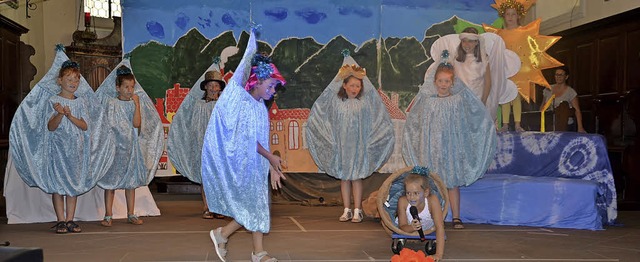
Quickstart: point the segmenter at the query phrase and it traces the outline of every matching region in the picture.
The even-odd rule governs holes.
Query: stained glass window
[[[110,18],[114,16],[121,17],[121,11],[120,0],[84,0],[84,8],[85,12],[89,12],[92,16],[97,17]],[[108,7],[111,6],[111,8]],[[111,14],[108,13],[111,12]]]

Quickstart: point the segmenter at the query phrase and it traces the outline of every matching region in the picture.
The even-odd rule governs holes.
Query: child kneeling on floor
[[[398,199],[397,211],[398,221],[398,227],[404,231],[410,233],[425,229],[429,229],[435,227],[436,237],[436,253],[431,256],[435,261],[439,261],[443,257],[444,249],[444,240],[445,236],[443,210],[437,195],[430,194],[430,188],[429,183],[426,177],[415,173],[411,173],[404,179],[405,195]],[[414,219],[409,211],[413,205],[417,208],[419,219]]]

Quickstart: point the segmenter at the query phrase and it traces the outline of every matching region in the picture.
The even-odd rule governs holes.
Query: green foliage
[[[462,33],[463,30],[468,27],[473,27],[477,29],[480,34],[485,32],[483,27],[480,25],[472,23],[463,19],[458,18],[457,21],[458,22],[454,25],[454,29],[457,34]]]
[[[286,91],[279,93],[276,99],[280,108],[310,108],[318,97],[335,77],[344,59],[342,52],[346,48],[361,67],[366,68],[368,77],[376,88],[380,87],[377,79],[381,79],[383,91],[399,93],[401,110],[406,108],[414,97],[423,81],[426,70],[432,62],[429,53],[432,44],[441,36],[455,33],[459,27],[478,26],[454,17],[425,30],[425,37],[421,40],[412,37],[402,38],[391,37],[382,39],[372,39],[358,47],[340,35],[323,45],[309,37],[300,39],[296,38],[282,40],[273,48],[265,42],[258,41],[258,52],[265,52],[271,55],[273,60],[287,81]],[[235,71],[245,50],[249,35],[247,32],[242,32],[237,43],[231,31],[225,32],[213,39],[207,40],[198,30],[191,30],[176,42],[174,47],[152,42],[136,47],[132,52],[131,63],[137,78],[148,94],[153,98],[164,98],[166,90],[172,88],[174,83],[180,83],[182,87],[190,88],[212,63],[214,57],[220,56],[225,47],[235,46],[240,50],[235,55],[228,57],[224,67],[225,72]]]
[[[349,49],[352,55],[356,55],[354,51],[356,47],[342,36],[338,36],[328,43],[318,52],[307,58],[305,64],[293,63],[295,61],[277,61],[278,65],[283,64],[283,68],[299,68],[293,71],[291,77],[287,79],[289,81],[286,88],[286,92],[280,94],[277,103],[282,108],[310,108],[317,98],[334,78],[342,64],[344,58],[341,53],[344,49]],[[316,42],[308,37],[303,40]],[[287,40],[290,41],[300,41],[298,40]],[[310,46],[310,44],[305,45]]]
[[[171,47],[155,42],[150,42],[146,44],[139,46],[132,50],[130,59],[132,68],[136,78],[145,91],[152,99],[165,97],[165,90],[171,88],[173,84],[171,77],[173,68],[171,61],[173,60],[173,50]]]
[[[499,18],[495,20],[492,24],[493,27],[498,28],[503,28],[504,26],[504,19],[501,17],[499,17]]]
[[[382,77],[383,89],[389,91],[401,91],[417,93],[419,84],[422,84],[424,73],[426,72],[427,66],[425,62],[429,58],[424,54],[426,53],[421,44],[416,38],[404,38],[399,41],[392,40],[397,43],[393,45],[383,44],[383,48],[381,53]]]

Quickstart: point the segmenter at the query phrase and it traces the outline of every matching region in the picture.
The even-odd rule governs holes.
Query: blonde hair
[[[410,173],[405,177],[404,182],[405,187],[407,186],[406,185],[414,183],[420,185],[420,186],[423,190],[428,191],[430,190],[430,186],[427,177],[418,174],[412,173]]]

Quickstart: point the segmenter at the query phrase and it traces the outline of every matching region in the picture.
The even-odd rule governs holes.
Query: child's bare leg
[[[460,194],[459,187],[455,187],[453,188],[449,188],[448,191],[449,200],[452,214],[452,221],[454,224],[454,228],[459,229],[465,228],[464,227],[460,218]]]
[[[115,191],[116,190],[111,190],[105,189],[104,192],[105,213],[104,219],[101,221],[101,225],[107,227],[111,227],[112,225],[112,208],[114,199]]]
[[[208,210],[208,205],[205,193],[204,194],[204,189],[202,185],[201,188],[201,195],[204,206],[203,204],[203,211],[208,211],[209,209]]]
[[[73,221],[74,219],[77,202],[77,196],[66,196],[66,217],[67,221]]]
[[[460,194],[458,186],[453,188],[449,188],[448,191],[449,200],[451,208],[453,218],[459,218],[460,216]]]
[[[263,247],[263,233],[259,232],[254,232],[252,233],[253,241],[253,247],[252,260],[254,256],[261,259],[259,260],[261,261],[267,261],[267,260],[272,258],[271,256],[266,253]]]
[[[105,209],[105,217],[110,217],[113,215],[112,210],[115,192],[115,190],[111,190],[105,189],[104,193]]]
[[[242,227],[240,224],[235,221],[235,219],[233,220],[224,226],[223,226],[221,230],[221,234],[224,239],[228,239],[230,237],[229,236]],[[219,247],[224,249],[226,247],[226,243],[219,243],[218,245]]]
[[[66,221],[65,214],[64,196],[55,193],[53,194],[52,195],[52,201],[54,209],[57,219],[57,221]]]
[[[253,245],[253,253],[256,254],[260,252],[264,251],[263,244],[263,233],[259,232],[254,232],[252,233]]]
[[[82,230],[79,225],[78,225],[73,221],[74,219],[77,201],[77,196],[65,196],[66,200],[66,217],[68,222],[66,224],[67,227],[69,232],[80,233]]]
[[[127,207],[127,218],[128,222],[135,225],[139,225],[143,224],[143,220],[139,218],[135,215],[135,190],[137,189],[133,188],[135,189],[125,189],[125,195]]]
[[[361,179],[357,179],[359,180],[355,180],[351,181],[353,189],[353,196],[354,208],[362,209],[361,208],[362,199],[363,191],[363,184]]]
[[[363,183],[361,179],[356,180],[352,181],[354,206],[353,217],[351,221],[352,222],[357,223],[362,222],[363,218],[363,213],[361,205],[362,203],[363,187],[362,183]]]
[[[127,215],[134,215],[135,207],[135,189],[125,189],[125,194],[127,209]]]
[[[351,201],[351,197],[352,181],[346,180],[341,180],[341,196],[343,201],[344,211],[343,209],[343,214],[339,217],[339,221],[344,222],[351,220],[353,218],[353,214],[351,208],[350,210]]]
[[[347,180],[341,180],[341,194],[344,208],[350,208],[351,200],[351,181]]]
[[[52,194],[52,201],[55,213],[56,213],[57,221],[56,225],[52,228],[55,228],[56,232],[62,234],[62,233],[66,233],[68,232],[68,228],[67,228],[65,223],[66,221],[64,208],[65,210],[64,200],[64,196],[57,194],[53,193],[55,194]]]

